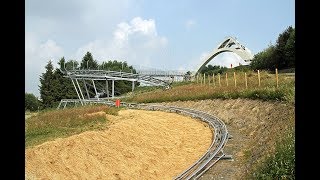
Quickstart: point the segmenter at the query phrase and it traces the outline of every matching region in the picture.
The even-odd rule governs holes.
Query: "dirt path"
[[[274,150],[275,139],[283,132],[290,127],[294,126],[294,106],[278,102],[272,102],[256,100],[239,99],[225,100],[215,99],[217,100],[188,101],[182,102],[159,103],[163,105],[167,105],[185,107],[196,109],[207,112],[210,114],[215,115],[225,122],[229,133],[234,137],[228,141],[226,147],[224,148],[224,152],[233,156],[233,160],[221,160],[204,174],[200,179],[204,180],[211,179],[226,179],[230,180],[239,179],[245,179],[246,173],[251,172],[251,168],[255,166],[261,161],[264,156]]]
[[[207,125],[191,118],[173,113],[160,112],[156,111],[130,110],[120,110],[118,116],[107,115],[108,120],[111,120],[111,125],[106,131],[90,131],[86,132],[66,138],[62,138],[51,141],[26,150],[26,176],[30,179],[137,179],[171,179],[184,170],[203,155],[211,143],[212,135],[211,131]]]

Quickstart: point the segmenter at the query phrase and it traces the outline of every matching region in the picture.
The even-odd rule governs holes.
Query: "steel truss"
[[[64,77],[70,78],[77,94],[78,99],[62,99],[60,103],[57,108],[66,107],[68,103],[74,103],[74,105],[80,104],[82,105],[96,103],[108,104],[110,99],[115,99],[115,81],[123,80],[132,82],[132,93],[134,90],[136,81],[153,86],[158,86],[162,87],[166,89],[170,88],[170,83],[164,80],[158,79],[150,75],[144,75],[124,72],[100,70],[66,70],[64,71],[60,69],[61,72],[64,73]],[[111,97],[110,95],[108,81],[111,81]],[[102,86],[101,83],[97,83],[105,80],[105,86]],[[105,94],[107,98],[100,98],[101,94]],[[90,91],[89,87],[95,91]]]

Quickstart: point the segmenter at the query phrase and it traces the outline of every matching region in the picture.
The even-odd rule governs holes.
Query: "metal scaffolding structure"
[[[74,103],[75,106],[80,103],[82,105],[96,103],[106,104],[110,103],[110,99],[115,99],[115,82],[120,80],[125,81],[132,81],[132,93],[134,90],[136,82],[140,82],[148,85],[155,86],[160,86],[166,89],[170,88],[170,82],[156,78],[151,75],[146,75],[130,73],[124,72],[100,70],[64,70],[64,71],[60,69],[61,72],[64,73],[64,77],[70,78],[77,94],[78,99],[62,99],[59,104],[57,108],[63,107],[64,109],[68,103]],[[111,80],[111,97],[110,94],[109,85],[108,85]],[[105,81],[105,86],[102,86],[101,81]],[[105,97],[101,99],[101,95],[105,95]],[[88,88],[90,86],[91,90]]]

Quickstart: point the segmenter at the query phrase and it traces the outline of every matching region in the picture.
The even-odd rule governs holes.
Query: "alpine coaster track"
[[[220,119],[210,114],[200,111],[192,109],[170,106],[155,105],[137,104],[127,104],[127,107],[132,108],[148,110],[157,110],[164,111],[173,112],[193,117],[201,120],[208,123],[213,130],[213,137],[212,142],[210,146],[200,159],[199,159],[184,171],[173,179],[179,180],[184,179],[182,180],[197,179],[211,167],[216,163],[222,158],[226,156],[223,151],[223,149],[227,142],[229,134],[225,125]]]

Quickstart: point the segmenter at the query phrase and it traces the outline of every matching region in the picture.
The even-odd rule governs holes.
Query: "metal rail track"
[[[223,149],[227,142],[229,134],[225,125],[224,122],[215,116],[204,112],[193,109],[171,106],[156,105],[148,104],[142,104],[121,102],[121,106],[133,109],[156,110],[169,112],[173,112],[189,116],[195,118],[199,119],[209,124],[210,127],[213,132],[213,137],[212,142],[210,146],[200,159],[199,159],[173,179],[177,180],[182,180],[197,179],[211,167],[221,159],[225,156]],[[104,101],[98,100],[96,101],[91,101],[94,103],[100,103],[112,106],[114,106],[114,101]],[[65,106],[69,101],[75,102],[71,100],[65,99]]]
[[[225,156],[223,149],[227,142],[228,138],[228,132],[226,127],[224,123],[218,118],[214,116],[204,112],[192,109],[170,106],[153,105],[139,104],[126,104],[127,107],[132,108],[150,110],[156,110],[174,112],[190,116],[194,118],[197,118],[203,121],[208,123],[213,130],[214,136],[211,144],[207,151],[203,155],[202,157],[195,162],[184,171],[174,178],[176,180],[187,179],[185,180],[194,179],[198,179],[205,172],[222,158]]]

